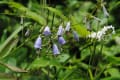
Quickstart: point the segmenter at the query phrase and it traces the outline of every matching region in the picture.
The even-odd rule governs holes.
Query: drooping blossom
[[[34,48],[37,49],[41,49],[42,44],[42,40],[40,36],[36,39],[36,40],[34,44]]]
[[[64,29],[61,24],[58,29],[57,34],[59,36],[63,34],[64,33]]]
[[[63,45],[64,44],[66,43],[65,39],[61,36],[59,36],[58,39],[59,44]]]
[[[51,34],[51,32],[49,26],[46,26],[43,33],[46,37],[47,36]]]
[[[57,45],[55,44],[53,44],[53,54],[55,55],[60,54],[60,52]]]

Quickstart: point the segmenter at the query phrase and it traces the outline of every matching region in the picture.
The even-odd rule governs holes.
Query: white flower
[[[114,34],[115,32],[114,28],[111,24],[110,26],[103,26],[105,27],[101,29],[101,30],[97,32],[93,32],[87,36],[90,38],[97,39],[98,41],[102,41],[100,40],[104,39],[105,35],[112,34],[110,33]]]
[[[89,33],[88,37],[93,38],[97,37],[96,36],[96,32],[94,32],[90,34]]]
[[[69,31],[70,29],[70,22],[67,22],[67,24],[65,30],[65,31]]]

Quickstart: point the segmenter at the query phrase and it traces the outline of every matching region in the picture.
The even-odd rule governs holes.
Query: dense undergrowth
[[[120,1],[118,0],[109,1],[97,0],[96,1],[92,0],[35,0],[1,0],[0,3],[0,80],[120,80],[120,40],[120,30],[119,25],[120,15],[119,17],[120,11],[119,9],[120,5]]]

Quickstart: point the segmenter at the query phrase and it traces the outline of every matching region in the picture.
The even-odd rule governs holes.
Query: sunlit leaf
[[[89,33],[90,35],[90,33],[83,24],[79,23],[78,24],[74,17],[71,17],[72,21],[72,28],[82,37],[86,37]]]

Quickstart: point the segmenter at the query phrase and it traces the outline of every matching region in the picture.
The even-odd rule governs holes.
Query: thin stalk
[[[55,13],[53,13],[52,20],[51,27],[51,31],[53,31],[53,25],[54,21]]]
[[[47,13],[48,15],[47,14],[46,24],[48,24],[49,18],[49,12],[50,14],[49,9]]]
[[[50,74],[50,69],[48,65],[48,75],[47,79],[50,80],[50,76],[49,78]]]
[[[94,64],[94,59],[96,52],[96,48],[97,44],[96,46],[96,40],[93,44],[93,52],[92,56],[93,54],[92,65]]]
[[[58,80],[57,73],[57,68],[55,66],[53,67],[55,72],[54,71],[55,74],[55,78],[54,76],[55,79],[53,80]]]
[[[100,56],[102,56],[102,52],[103,48],[104,44],[103,46],[103,41],[101,41],[101,47],[99,53]],[[95,75],[97,74],[97,68],[96,68],[94,76]],[[98,62],[97,66],[99,64],[100,60],[100,58],[98,58]],[[99,74],[99,76],[100,76],[100,75]]]
[[[94,80],[93,75],[91,69],[88,69],[89,75],[90,76],[90,80]]]
[[[20,24],[22,28],[22,43],[23,41],[23,37],[24,31],[23,33],[24,25],[24,20],[22,15],[21,17]]]
[[[91,47],[89,47],[90,53],[90,57],[88,65],[88,71],[90,68],[91,62],[93,57]],[[88,73],[87,74],[88,76]]]

